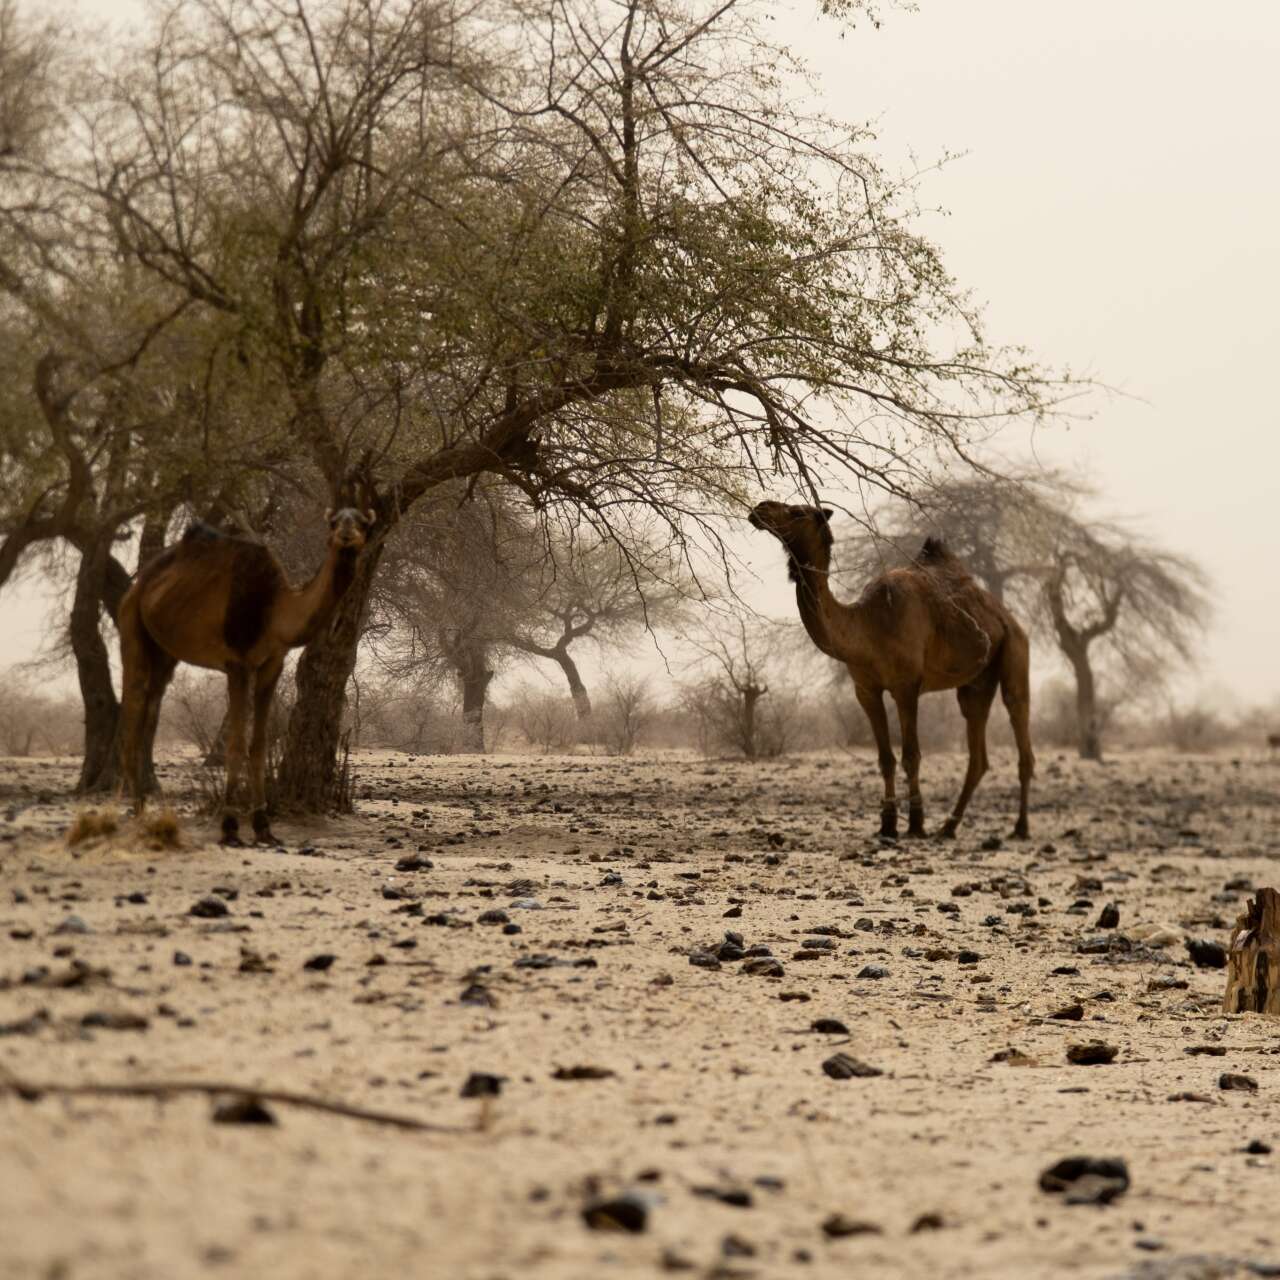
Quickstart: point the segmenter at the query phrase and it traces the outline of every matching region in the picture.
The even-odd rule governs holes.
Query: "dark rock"
[[[179,967],[188,967],[193,963],[190,955],[180,950],[176,950],[173,954],[172,961],[173,965]]]
[[[821,1223],[822,1232],[830,1239],[837,1239],[866,1234],[882,1234],[882,1228],[876,1224],[861,1220],[853,1219],[841,1213],[834,1213]]]
[[[51,931],[53,935],[77,935],[88,934],[90,930],[86,922],[77,915],[71,914],[66,917]]]
[[[811,1024],[811,1030],[817,1033],[843,1035],[848,1034],[848,1029],[845,1024],[837,1019],[824,1017],[814,1020]]]
[[[460,1092],[460,1098],[475,1098],[496,1097],[500,1095],[506,1077],[487,1073],[472,1072],[465,1081]]]
[[[855,977],[867,979],[882,979],[890,975],[890,970],[885,966],[877,964],[867,964],[861,968]]]
[[[274,1114],[256,1096],[245,1094],[224,1101],[216,1105],[212,1114],[212,1122],[226,1124],[262,1125],[272,1126],[278,1123]]]
[[[313,971],[324,972],[330,969],[336,960],[336,955],[329,953],[321,953],[311,957],[304,962],[303,969]]]
[[[485,925],[504,925],[510,922],[510,918],[505,911],[498,909],[491,909],[483,912],[477,917],[477,923]]]
[[[741,972],[754,976],[774,978],[781,978],[785,972],[783,966],[777,959],[770,956],[759,956],[746,959],[743,963]]]
[[[189,914],[194,917],[211,919],[229,916],[230,910],[225,901],[218,897],[210,895],[196,901],[189,910]]]
[[[405,872],[410,872],[431,869],[435,866],[431,859],[417,854],[408,854],[399,858],[395,864],[395,870]]]
[[[611,1069],[589,1065],[578,1065],[558,1068],[552,1073],[552,1079],[563,1081],[599,1080],[614,1077],[617,1073]]]
[[[743,1208],[750,1208],[753,1204],[753,1198],[750,1192],[744,1188],[733,1186],[700,1185],[691,1187],[692,1193],[698,1197],[713,1199],[730,1207]]]
[[[1078,1002],[1059,1009],[1048,1015],[1049,1019],[1063,1021],[1082,1021],[1084,1014],[1083,1006]]]
[[[1224,1073],[1219,1076],[1218,1084],[1219,1090],[1232,1091],[1239,1091],[1256,1093],[1258,1089],[1257,1081],[1252,1077],[1244,1074],[1234,1073]]]
[[[941,1214],[934,1212],[928,1212],[917,1217],[910,1228],[910,1233],[915,1234],[927,1231],[934,1231],[943,1229],[944,1221]]]
[[[845,1080],[853,1078],[870,1078],[884,1075],[883,1071],[843,1053],[837,1053],[822,1063],[822,1069],[826,1075],[835,1080]]]
[[[1063,1193],[1066,1204],[1108,1204],[1128,1189],[1130,1182],[1127,1166],[1123,1159],[1078,1156],[1062,1159],[1041,1173],[1039,1180],[1040,1189],[1051,1194]]]
[[[1184,1048],[1184,1053],[1193,1056],[1204,1056],[1221,1057],[1225,1056],[1227,1051],[1225,1047],[1220,1045],[1196,1045]]]
[[[1095,926],[1100,929],[1114,929],[1119,926],[1120,918],[1119,908],[1115,903],[1109,903],[1103,909]]]
[[[460,1004],[482,1007],[497,1007],[497,1000],[489,989],[480,983],[472,983],[463,990],[459,997]]]
[[[1273,1149],[1269,1144],[1264,1141],[1255,1139],[1250,1142],[1244,1149],[1245,1153],[1253,1155],[1264,1155],[1271,1154]]]
[[[1068,1061],[1077,1065],[1105,1065],[1113,1062],[1118,1053],[1118,1047],[1099,1041],[1091,1041],[1080,1044],[1074,1044],[1068,1047],[1066,1055]]]
[[[149,1026],[149,1020],[144,1016],[126,1011],[106,1011],[99,1010],[86,1013],[80,1019],[81,1027],[117,1031],[147,1030]]]
[[[583,1207],[582,1216],[585,1225],[591,1230],[618,1231],[636,1233],[644,1232],[647,1226],[649,1209],[648,1203],[642,1196],[626,1193],[610,1199],[593,1200]]]
[[[1219,942],[1200,939],[1188,939],[1185,944],[1189,955],[1194,964],[1200,968],[1221,969],[1227,966],[1227,951]]]

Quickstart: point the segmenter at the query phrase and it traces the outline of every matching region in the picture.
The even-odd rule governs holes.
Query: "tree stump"
[[[1228,949],[1227,981],[1224,999],[1224,1011],[1229,1013],[1252,1012],[1280,1016],[1280,891],[1263,887],[1251,900],[1245,913],[1238,917]]]

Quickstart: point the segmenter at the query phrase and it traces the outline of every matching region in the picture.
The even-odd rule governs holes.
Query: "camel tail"
[[[1027,777],[1034,775],[1034,755],[1031,748],[1029,723],[1031,703],[1030,684],[1030,644],[1027,633],[1011,618],[999,654],[999,681],[1002,699],[1008,712],[1019,750],[1020,772],[1025,771]]]

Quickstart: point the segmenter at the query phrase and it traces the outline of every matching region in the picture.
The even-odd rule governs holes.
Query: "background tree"
[[[587,723],[592,717],[592,700],[570,649],[588,642],[598,651],[620,648],[646,628],[651,630],[679,624],[691,596],[702,594],[677,557],[637,540],[629,547],[591,537],[585,545],[578,537],[562,532],[547,539],[546,552],[519,583],[524,603],[509,614],[513,626],[508,642],[521,653],[553,662],[563,671],[580,723]],[[531,538],[540,536],[537,530],[530,529]]]

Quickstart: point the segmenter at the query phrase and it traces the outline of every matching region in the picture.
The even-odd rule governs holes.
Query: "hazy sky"
[[[991,337],[1028,346],[1045,364],[1091,374],[1124,394],[1094,398],[1092,420],[1038,432],[1011,427],[1001,442],[1005,454],[1089,466],[1113,513],[1133,518],[1149,537],[1201,559],[1215,586],[1217,611],[1197,681],[1226,686],[1243,702],[1268,701],[1280,694],[1280,596],[1275,565],[1280,561],[1280,446],[1271,378],[1277,343],[1280,267],[1275,241],[1280,222],[1280,97],[1273,86],[1280,59],[1280,6],[1273,0],[1237,0],[1228,7],[1178,0],[1078,0],[1070,6],[1014,0],[920,0],[917,12],[887,10],[881,30],[861,27],[844,37],[810,5],[774,6],[777,33],[804,55],[820,78],[824,105],[833,116],[878,123],[879,155],[891,169],[965,152],[924,182],[923,199],[948,211],[924,222],[958,279],[985,301]],[[30,655],[43,627],[29,593],[5,593],[0,664]],[[761,585],[749,594],[772,612],[790,609],[777,546],[762,536],[742,543]],[[86,13],[136,15],[138,0],[80,0],[72,6]]]

